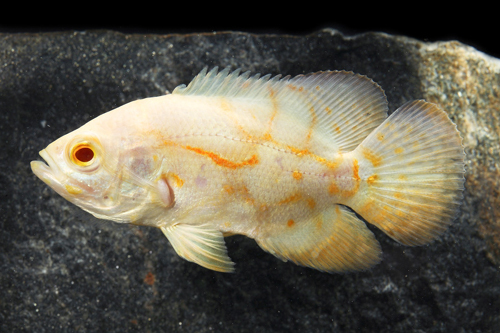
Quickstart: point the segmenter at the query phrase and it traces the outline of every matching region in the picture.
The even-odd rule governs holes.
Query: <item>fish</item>
[[[33,173],[64,198],[100,219],[159,228],[180,257],[214,271],[233,272],[235,263],[229,257],[224,238],[236,234],[252,238],[265,251],[282,260],[325,272],[338,273],[366,270],[382,261],[382,247],[366,224],[374,225],[395,241],[408,246],[425,245],[440,236],[457,217],[462,200],[465,179],[464,154],[460,133],[445,111],[436,104],[420,100],[408,101],[389,115],[387,98],[382,88],[366,76],[347,71],[322,71],[294,76],[252,75],[249,71],[204,68],[188,85],[181,85],[165,95],[136,100],[101,115],[51,143],[39,153],[44,161],[31,161]]]

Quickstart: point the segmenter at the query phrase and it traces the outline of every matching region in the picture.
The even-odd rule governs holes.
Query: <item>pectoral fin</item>
[[[234,264],[228,256],[223,236],[221,232],[206,225],[177,224],[167,227],[161,227],[161,229],[172,245],[178,255],[187,260],[209,269],[222,272],[234,272]]]

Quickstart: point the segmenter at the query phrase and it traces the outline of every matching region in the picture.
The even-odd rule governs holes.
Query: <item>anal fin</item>
[[[175,225],[160,228],[168,239],[179,256],[189,261],[199,264],[199,265],[212,270],[222,272],[234,272],[234,264],[228,256],[223,236],[221,232],[206,225],[173,224]]]
[[[287,226],[271,235],[256,238],[259,245],[266,251],[285,261],[289,260],[297,264],[328,272],[343,272],[367,269],[378,263],[381,259],[381,251],[380,246],[373,234],[357,216],[345,207],[340,205],[334,205],[307,220],[297,221],[291,226]]]

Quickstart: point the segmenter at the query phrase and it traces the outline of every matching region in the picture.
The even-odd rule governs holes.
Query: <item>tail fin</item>
[[[402,106],[389,117],[358,146],[354,153],[359,162],[360,177],[363,181],[362,186],[365,190],[350,206],[369,222],[377,226],[392,238],[406,245],[419,245],[427,243],[442,233],[453,220],[461,203],[464,179],[464,153],[459,133],[447,114],[436,105],[422,101],[413,101]]]

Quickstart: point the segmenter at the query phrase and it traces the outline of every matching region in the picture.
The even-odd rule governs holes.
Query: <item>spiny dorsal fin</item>
[[[214,67],[208,74],[206,66],[187,86],[183,85],[176,87],[172,93],[175,94],[189,95],[212,96],[237,97],[255,98],[262,97],[263,88],[273,83],[279,82],[281,75],[277,75],[270,80],[271,74],[260,77],[260,74],[256,74],[250,78],[250,70],[240,75],[242,69],[237,69],[230,73],[230,68],[226,68],[218,73],[218,67]]]
[[[222,272],[234,272],[234,264],[228,256],[222,233],[206,225],[175,224],[175,225],[160,228],[168,239],[179,256],[187,260],[198,264],[209,269]]]
[[[218,73],[216,67],[209,72],[204,68],[193,80],[188,86],[182,85],[173,90],[173,94],[212,97],[221,97],[235,101],[244,99],[246,103],[256,103],[260,101],[276,107],[282,114],[281,119],[287,119],[291,116],[303,124],[305,129],[304,133],[294,133],[294,137],[308,137],[309,142],[317,142],[326,137],[331,150],[344,152],[353,151],[369,133],[386,119],[388,107],[386,98],[382,89],[371,80],[361,75],[343,71],[328,71],[299,75],[293,78],[289,76],[282,78],[278,75],[271,78],[270,74],[260,77],[260,73],[250,77],[250,72],[246,72],[240,75],[240,68],[232,72],[227,68]],[[273,131],[278,133],[290,131],[290,124],[285,120],[280,121],[280,115],[263,113],[260,118],[263,123],[267,123],[270,118],[275,119]],[[314,147],[301,147],[314,150]],[[284,142],[288,144],[296,144],[293,142]]]

